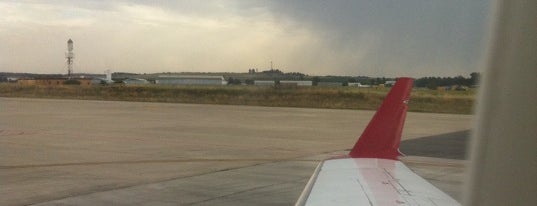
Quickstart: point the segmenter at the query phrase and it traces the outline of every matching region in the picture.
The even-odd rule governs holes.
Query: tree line
[[[282,80],[307,80],[312,81],[312,85],[316,85],[320,82],[338,82],[345,86],[351,83],[359,83],[363,85],[374,85],[385,84],[386,81],[392,81],[396,78],[357,76],[311,76],[297,72],[291,72],[285,73],[279,70],[275,69],[258,72],[253,69],[249,69],[249,76],[245,76],[240,73],[224,75],[229,85],[241,85],[239,84],[253,85],[255,80],[273,80],[277,81]],[[424,87],[432,89],[436,89],[437,87],[456,86],[474,87],[478,84],[480,76],[479,72],[473,72],[467,77],[461,76],[461,75],[453,77],[424,77],[415,79],[415,87]],[[29,77],[42,78],[61,77],[61,74],[49,74],[45,75],[41,74],[19,73],[0,72],[0,82],[5,82],[9,81],[9,77]],[[128,73],[114,73],[114,76],[123,75]]]
[[[476,72],[472,72],[474,73],[471,73],[469,78],[464,77],[459,75],[460,76],[452,77],[426,77],[420,78],[415,80],[415,86],[418,87],[426,87],[430,89],[436,89],[437,87],[452,86],[459,86],[474,87],[478,85],[480,77],[480,73]]]

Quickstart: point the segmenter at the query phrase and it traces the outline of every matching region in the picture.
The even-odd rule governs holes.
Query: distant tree
[[[480,73],[476,72],[472,72],[470,75],[470,79],[468,87],[469,86],[471,86],[479,84],[480,77]]]
[[[426,77],[420,78],[415,80],[415,86],[418,87],[426,87],[431,89],[435,89],[440,86],[471,86],[472,84],[472,77],[468,78],[458,75],[460,76],[452,77]],[[470,74],[473,75],[475,79],[476,78],[477,74]]]
[[[296,72],[288,72],[290,73],[285,73],[284,76],[285,76],[284,78],[296,80],[300,80],[304,79],[304,78],[306,75],[302,73]]]
[[[317,86],[320,81],[320,78],[316,76],[317,77],[313,77],[312,81],[312,85],[315,86]]]
[[[250,85],[254,85],[255,81],[254,83],[254,80],[250,79],[246,79],[244,82],[246,83],[244,84]]]
[[[262,73],[270,75],[283,75],[284,73],[278,69],[272,69],[270,70],[262,71]]]
[[[227,81],[227,84],[230,85],[240,85],[242,83],[240,79],[238,79],[230,77]]]
[[[467,79],[462,76],[460,75],[458,76],[454,78],[453,77],[453,81],[451,85],[465,85],[467,81],[465,80]]]
[[[376,78],[375,80],[375,84],[383,84],[384,83],[381,78]]]
[[[430,89],[434,90],[438,87],[438,83],[435,81],[431,81],[427,82],[427,83],[426,87]]]

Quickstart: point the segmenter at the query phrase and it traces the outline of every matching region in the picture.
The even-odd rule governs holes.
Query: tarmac
[[[0,98],[0,205],[290,205],[294,204],[319,161],[325,158],[346,153],[353,145],[375,111],[237,106],[105,101],[8,98]],[[419,175],[459,201],[462,196],[461,186],[464,179],[466,143],[474,116],[466,115],[419,113],[408,113],[401,148],[402,152],[408,155],[401,160]]]

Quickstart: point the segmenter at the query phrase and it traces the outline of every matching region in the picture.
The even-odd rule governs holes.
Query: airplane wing
[[[351,151],[347,156],[323,161],[317,168],[300,197],[295,205],[460,205],[458,202],[417,175],[397,159],[401,136],[413,82],[412,78],[399,78]]]

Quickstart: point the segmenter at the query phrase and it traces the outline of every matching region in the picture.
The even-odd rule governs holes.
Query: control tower
[[[73,48],[73,42],[70,38],[67,42],[67,51],[65,57],[66,55],[66,60],[68,71],[68,78],[71,79],[71,76],[73,72],[73,61],[74,57]]]

